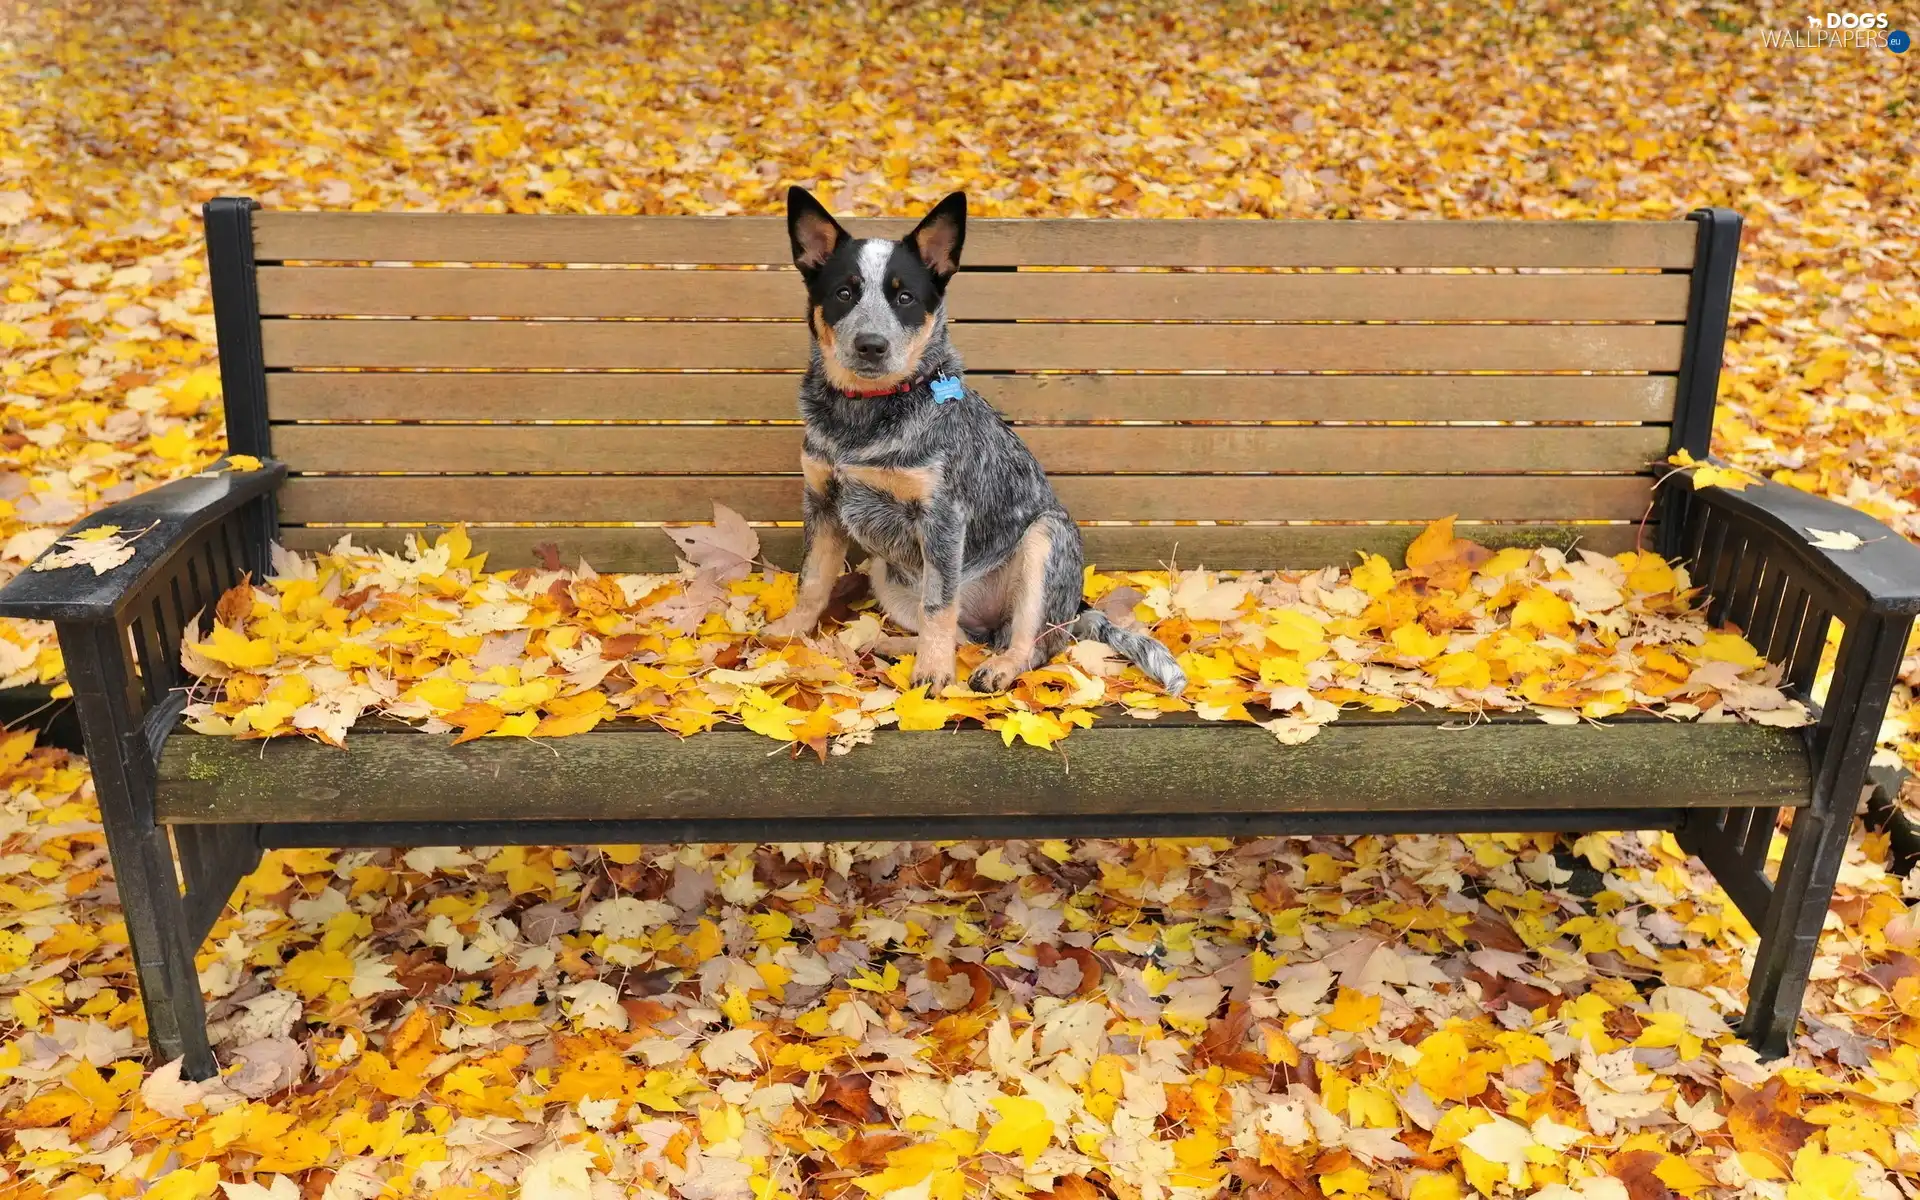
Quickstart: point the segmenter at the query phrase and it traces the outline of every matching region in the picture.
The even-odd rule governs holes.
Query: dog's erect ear
[[[955,192],[946,197],[928,214],[905,240],[942,287],[958,269],[965,233],[966,200],[964,192]]]
[[[788,223],[794,261],[803,273],[810,273],[823,265],[848,235],[813,195],[803,188],[794,185],[788,191]]]

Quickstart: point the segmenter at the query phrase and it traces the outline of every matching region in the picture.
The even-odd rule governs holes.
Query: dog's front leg
[[[824,614],[830,600],[833,588],[844,568],[849,541],[846,531],[824,493],[815,489],[814,472],[809,471],[803,502],[805,554],[795,605],[787,615],[764,626],[761,635],[771,638],[791,638],[811,632]]]
[[[955,680],[960,584],[963,569],[966,528],[964,517],[950,506],[928,506],[917,523],[923,558],[921,603],[922,617],[912,683],[929,685],[927,694],[934,695]]]

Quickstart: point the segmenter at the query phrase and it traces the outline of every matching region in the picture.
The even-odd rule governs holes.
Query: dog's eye
[[[902,291],[896,295],[896,304],[903,308],[911,306],[915,301],[914,297],[910,292]]]
[[[843,302],[851,302],[853,299],[853,293],[851,288],[847,286],[841,286],[835,293],[836,298]]]

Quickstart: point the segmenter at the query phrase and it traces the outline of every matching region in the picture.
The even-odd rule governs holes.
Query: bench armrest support
[[[237,523],[231,543],[244,562],[230,564],[263,576],[269,566],[266,556],[272,533],[268,506],[287,469],[283,464],[272,461],[253,471],[224,471],[176,480],[100,510],[73,525],[64,536],[104,525],[115,525],[127,536],[137,535],[131,560],[99,576],[83,566],[50,571],[25,570],[0,589],[0,616],[61,622],[106,620],[116,617],[163,575],[179,553],[207,530],[227,523]]]
[[[1833,622],[1844,627],[1832,676],[1815,722],[1804,730],[1813,774],[1809,804],[1795,811],[1783,858],[1770,878],[1767,868],[1777,809],[1729,809],[1689,815],[1678,834],[1682,845],[1706,861],[1762,936],[1741,1032],[1770,1058],[1786,1051],[1895,679],[1920,602],[1920,548],[1865,513],[1781,485],[1763,482],[1738,491],[1713,487],[1696,490],[1669,476],[1663,514],[1663,540],[1669,556],[1689,560],[1695,581],[1708,590],[1710,621],[1732,623],[1766,658],[1785,667],[1785,684],[1804,701],[1811,695]],[[1854,535],[1862,544],[1845,551],[1815,546],[1812,529]]]

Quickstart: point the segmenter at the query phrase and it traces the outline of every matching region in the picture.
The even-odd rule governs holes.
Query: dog
[[[934,694],[953,682],[960,636],[995,650],[967,681],[976,692],[1004,692],[1024,672],[1048,660],[1072,638],[1103,641],[1172,694],[1183,690],[1187,679],[1167,648],[1148,634],[1118,626],[1082,600],[1083,546],[1079,529],[1055,494],[1037,460],[1004,418],[964,382],[963,363],[949,340],[944,295],[960,263],[965,234],[965,193],[946,196],[903,240],[852,238],[810,192],[795,186],[788,193],[788,224],[794,262],[805,282],[812,353],[801,387],[804,560],[794,609],[763,630],[770,639],[799,637],[817,626],[852,549],[868,554],[871,589],[887,615],[916,639],[884,638],[874,649],[888,658],[914,652],[913,682]]]

